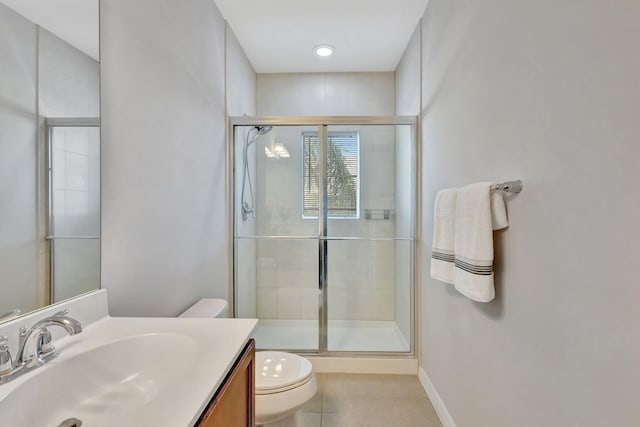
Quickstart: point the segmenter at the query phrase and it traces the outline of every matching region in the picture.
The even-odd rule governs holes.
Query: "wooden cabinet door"
[[[255,427],[255,342],[251,338],[216,394],[196,425],[200,427]]]

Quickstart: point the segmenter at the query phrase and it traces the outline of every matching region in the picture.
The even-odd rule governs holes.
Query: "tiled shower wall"
[[[280,74],[258,75],[258,115],[393,115],[395,111],[394,73],[321,73],[317,74]],[[364,320],[395,320],[395,241],[358,241],[329,241],[329,251],[329,319]],[[264,236],[317,236],[318,219],[302,219],[302,132],[317,131],[316,127],[276,127],[257,143],[257,233]],[[318,315],[318,245],[316,240],[258,240],[257,245],[257,316],[263,319],[316,319]],[[395,131],[393,127],[330,127],[330,131],[354,131],[360,134],[360,219],[329,219],[329,236],[366,237],[395,237],[395,220],[366,220],[364,209],[389,209],[395,212]],[[268,158],[263,154],[264,146],[275,142],[285,144],[290,154],[289,158]]]
[[[53,197],[53,234],[59,237],[81,237],[74,239],[57,239],[52,242],[55,257],[53,269],[54,279],[54,302],[58,302],[100,287],[100,182],[100,132],[98,127],[59,127],[54,129],[52,137],[53,159],[52,177],[54,190]]]

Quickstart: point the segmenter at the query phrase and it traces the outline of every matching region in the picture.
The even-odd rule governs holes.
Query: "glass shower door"
[[[234,289],[236,317],[260,319],[254,335],[258,349],[283,350],[328,354],[344,352],[409,353],[413,350],[414,280],[413,275],[415,202],[415,118],[359,118],[360,122],[345,125],[349,118],[315,118],[319,123],[292,124],[267,126],[272,123],[300,123],[310,118],[282,118],[267,119],[254,125],[235,125],[234,130]],[[251,123],[249,118],[238,118],[240,122]]]
[[[412,127],[408,125],[359,125],[337,126],[327,127],[327,234],[327,270],[328,334],[327,351],[332,352],[410,352],[412,339],[413,287],[412,267],[413,253],[413,213],[415,199],[413,137]]]
[[[301,213],[300,195],[303,191],[303,183],[300,178],[303,153],[300,135],[318,128],[313,126],[275,126],[271,127],[237,126],[234,134],[235,182],[235,281],[236,317],[259,318],[259,323],[254,334],[257,348],[312,352],[318,351],[318,249],[317,220],[305,218]]]

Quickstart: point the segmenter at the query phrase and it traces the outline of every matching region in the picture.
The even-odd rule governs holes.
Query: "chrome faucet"
[[[50,326],[60,326],[70,335],[75,335],[83,331],[80,323],[76,320],[67,316],[69,310],[64,310],[41,320],[36,323],[29,329],[21,328],[19,334],[19,344],[15,359],[13,360],[9,351],[6,337],[0,337],[0,384],[7,382],[27,372],[44,364],[58,355],[52,342],[51,332],[46,328]]]

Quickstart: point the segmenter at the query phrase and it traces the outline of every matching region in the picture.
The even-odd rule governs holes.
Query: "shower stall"
[[[411,354],[414,350],[414,275],[416,193],[416,117],[243,117],[231,118],[231,160],[233,171],[234,316],[242,318],[259,318],[254,335],[258,348],[323,354],[368,353]]]

